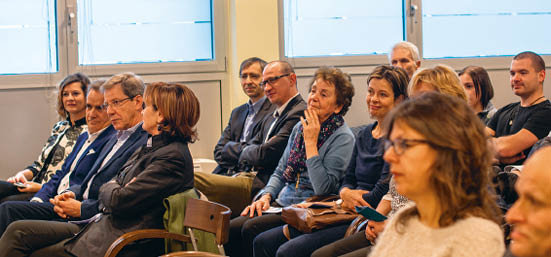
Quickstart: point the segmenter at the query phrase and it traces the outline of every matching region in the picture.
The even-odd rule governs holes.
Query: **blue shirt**
[[[252,123],[253,125],[253,120],[255,116],[259,111],[263,104],[266,99],[266,95],[253,104],[251,100],[250,99],[247,103],[248,108],[248,112],[244,125],[242,133],[240,138],[240,142],[245,142],[247,137],[250,132],[251,128]]]
[[[279,205],[286,206],[300,202],[314,195],[328,195],[338,193],[338,189],[346,168],[352,154],[354,143],[354,137],[348,126],[345,123],[334,132],[324,143],[318,150],[319,154],[306,160],[307,172],[302,173],[297,183],[287,183],[283,177],[283,173],[286,168],[291,149],[299,130],[302,125],[299,121],[295,126],[289,138],[287,146],[280,160],[276,169],[270,178],[264,190],[271,195],[273,199],[277,198],[276,201]]]

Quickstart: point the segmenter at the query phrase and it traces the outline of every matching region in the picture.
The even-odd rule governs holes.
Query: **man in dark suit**
[[[271,102],[266,100],[263,89],[260,85],[262,78],[262,72],[267,63],[261,59],[256,57],[252,57],[245,60],[241,63],[239,72],[242,87],[244,92],[249,98],[248,102],[233,109],[228,123],[215,147],[214,154],[215,159],[218,165],[212,173],[223,175],[232,175],[241,170],[237,163],[238,159],[237,153],[231,151],[232,144],[244,144],[256,135],[259,131],[262,120],[268,115],[271,115],[275,109],[275,105],[272,105]]]
[[[56,217],[46,217],[41,220],[22,220],[13,222],[7,229],[0,242],[0,256],[4,256],[13,249],[24,249],[29,252],[34,251],[41,247],[54,244],[75,234],[82,228],[80,224],[84,224],[93,221],[99,211],[98,195],[100,186],[112,179],[132,154],[147,142],[147,133],[142,128],[142,118],[144,85],[142,80],[134,74],[124,73],[113,76],[103,85],[105,102],[104,107],[114,128],[117,130],[117,134],[108,141],[95,162],[81,185],[72,186],[64,193],[57,195],[54,199],[50,199]],[[74,223],[45,221],[43,220],[58,220],[60,219],[73,221]],[[20,235],[33,235],[22,239]]]
[[[234,215],[239,215],[244,207],[249,204],[253,195],[260,189],[264,187],[283,153],[293,127],[299,120],[306,108],[306,104],[298,92],[296,85],[296,75],[291,65],[283,61],[275,61],[266,65],[261,84],[268,99],[277,109],[263,120],[259,128],[260,132],[253,138],[246,143],[229,142],[224,147],[227,153],[232,153],[233,161],[237,163],[241,170],[250,172],[242,172],[232,177],[203,173],[195,173],[195,187],[202,192],[212,201],[220,202],[231,208]]]

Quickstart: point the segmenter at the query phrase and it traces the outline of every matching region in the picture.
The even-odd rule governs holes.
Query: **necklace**
[[[515,109],[514,113],[511,117],[510,121],[509,122],[509,126],[512,126],[514,120],[518,114],[519,111],[521,106],[519,102],[519,105]],[[533,101],[527,106],[525,107],[529,107],[532,106],[541,99],[545,97],[546,96],[540,96],[540,97]]]
[[[533,105],[541,99],[545,97],[546,96],[541,96],[535,100],[528,105],[527,107],[532,106]]]

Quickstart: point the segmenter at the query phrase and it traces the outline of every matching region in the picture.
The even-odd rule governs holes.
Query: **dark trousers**
[[[16,189],[18,188],[12,184],[6,181],[0,181],[0,203],[2,203],[8,201],[27,201],[31,199],[35,193],[23,193]]]
[[[73,255],[66,252],[63,246],[64,242],[76,234],[81,228],[77,225],[64,222],[49,221],[21,220],[12,223],[7,229],[5,233],[0,239],[0,256],[8,256],[12,257],[27,256],[31,256],[35,257],[42,256],[61,256],[65,257]]]
[[[253,241],[256,236],[265,231],[285,224],[281,219],[281,216],[277,214],[266,214],[264,215],[251,218],[247,216],[240,216],[233,219],[230,222],[229,242],[224,246],[226,254],[231,257],[253,257]]]
[[[303,233],[289,226],[290,241],[283,235],[283,226],[277,227],[260,234],[254,240],[253,246],[254,252],[254,257],[269,257],[273,256],[280,257],[309,257],[314,250],[333,242],[343,237],[349,225],[350,224],[344,224],[325,228],[311,233]]]
[[[15,201],[11,201],[0,204],[0,236],[4,234],[4,232],[11,223],[20,220],[56,220],[61,218],[53,211],[53,205],[50,203],[39,203],[31,202]]]
[[[335,257],[340,256],[353,257],[351,256],[364,257],[368,255],[370,248],[370,241],[365,237],[365,232],[363,230],[359,232],[322,247],[313,252],[311,256],[314,257]]]

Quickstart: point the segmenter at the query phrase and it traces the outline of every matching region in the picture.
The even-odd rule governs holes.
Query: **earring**
[[[162,128],[160,124],[157,125],[157,130],[160,131],[162,131]]]

